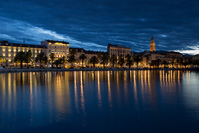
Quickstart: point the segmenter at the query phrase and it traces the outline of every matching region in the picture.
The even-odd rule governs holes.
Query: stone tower
[[[150,51],[153,52],[151,51],[156,51],[156,46],[154,38],[152,36],[150,44]]]

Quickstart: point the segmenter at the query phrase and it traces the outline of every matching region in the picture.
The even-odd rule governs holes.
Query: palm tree
[[[166,65],[167,66],[169,63],[165,60],[161,63],[164,65],[164,69]]]
[[[1,65],[3,62],[3,58],[4,57],[0,56],[0,61]]]
[[[91,57],[90,62],[91,63],[93,64],[93,68],[95,68],[95,63],[96,65],[99,61],[97,57],[96,56],[92,56],[94,57]]]
[[[134,63],[135,61],[137,65],[137,69],[138,67],[139,62],[143,61],[142,60],[142,57],[139,55],[135,55],[134,58]]]
[[[66,61],[67,61],[65,56],[64,55],[61,59],[60,57],[60,63],[65,66]]]
[[[173,56],[172,58],[172,62],[171,63],[173,69],[175,62],[175,58]]]
[[[67,58],[69,58],[68,61],[69,62],[73,65],[71,66],[74,67],[74,64],[73,64],[77,59],[75,57],[76,52],[75,49],[72,49],[72,51],[70,51],[70,56]]]
[[[193,62],[191,58],[187,57],[188,58],[185,58],[184,62],[181,64],[183,64],[186,69],[188,64],[189,65],[193,64]]]
[[[79,57],[79,58],[82,62],[82,67],[83,69],[83,64],[84,60],[88,57],[84,54],[81,54]]]
[[[28,63],[32,61],[32,53],[29,49],[28,53],[27,51],[24,56],[26,57],[24,57],[25,59],[26,64],[27,62],[27,66],[28,68]]]
[[[55,54],[53,53],[52,52],[49,56],[51,60],[51,67],[53,67],[53,63],[55,58]]]
[[[160,59],[156,59],[155,61],[154,59],[155,67],[156,65],[159,69],[159,66],[161,62],[161,60]]]
[[[103,64],[103,68],[105,68],[106,63],[107,64],[109,59],[109,55],[106,53],[105,53],[101,56],[100,57],[101,63]]]
[[[150,64],[150,69],[151,67],[152,65],[154,68],[155,64],[155,60],[152,60]]]
[[[132,56],[128,54],[126,56],[126,63],[129,67],[130,68],[133,63]]]
[[[20,67],[22,70],[23,63],[25,60],[25,53],[21,51],[22,52],[18,52],[14,58],[14,62],[20,62]]]
[[[72,68],[74,65],[73,64],[76,60],[75,55],[71,55],[67,58],[69,58],[68,61],[69,62],[72,64]]]
[[[146,60],[146,65],[148,66],[150,58],[150,55],[147,55],[145,56]]]
[[[115,63],[117,62],[117,58],[115,54],[113,54],[110,58],[111,64],[112,62],[113,67],[115,67]]]
[[[55,60],[55,62],[54,62],[56,66],[57,69],[58,67],[61,63],[61,59],[57,59],[59,60]]]
[[[35,61],[40,63],[40,69],[41,67],[41,63],[42,61],[46,61],[46,54],[43,52],[42,52],[38,54],[35,60]]]
[[[124,57],[123,56],[119,56],[119,64],[121,68],[125,62],[124,59]]]

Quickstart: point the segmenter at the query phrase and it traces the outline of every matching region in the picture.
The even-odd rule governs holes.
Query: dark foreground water
[[[190,132],[199,133],[199,73],[195,72],[169,71],[106,71],[94,72],[51,72],[41,73],[37,72],[21,73],[4,73],[0,74],[0,133],[5,132],[23,132],[27,133],[32,132],[91,132],[119,132],[123,133],[128,132],[154,132],[158,133],[167,132]]]

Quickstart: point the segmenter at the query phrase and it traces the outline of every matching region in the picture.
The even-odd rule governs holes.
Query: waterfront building
[[[81,67],[82,65],[82,63],[79,58],[82,54],[85,54],[86,58],[84,62],[85,62],[85,66],[90,66],[89,61],[93,56],[99,57],[99,56],[104,54],[108,52],[94,51],[89,51],[91,50],[88,51],[82,48],[71,48],[69,49],[70,53],[75,53],[76,64],[75,62],[76,66],[77,66]],[[97,65],[100,66],[100,64]]]
[[[50,53],[55,53],[55,59],[60,58],[64,56],[65,56],[66,58],[69,53],[69,44],[68,42],[60,41],[46,40],[41,42],[41,45],[23,44],[14,43],[10,43],[7,41],[0,41],[0,55],[6,63],[9,66],[13,66],[15,65],[14,60],[14,56],[15,58],[16,53],[21,51],[26,52],[31,51],[33,60],[34,62],[38,54],[42,52],[46,53],[46,56],[49,57]],[[2,65],[1,63],[0,65]]]
[[[109,56],[116,55],[117,57],[122,56],[126,56],[127,54],[131,55],[131,48],[126,47],[121,45],[116,45],[108,44],[107,49],[107,53],[108,51]]]
[[[67,57],[69,53],[69,43],[64,41],[60,41],[48,40],[44,40],[46,41],[42,41],[41,44],[43,46],[47,48],[46,53],[46,55],[48,58],[50,54],[53,53],[54,53],[56,59],[58,58],[65,57],[63,56]]]
[[[3,59],[9,67],[10,66],[14,66],[14,58],[16,54],[16,53],[21,51],[26,52],[31,51],[33,59],[34,60],[37,56],[38,53],[45,52],[47,51],[47,48],[45,46],[39,45],[24,44],[10,43],[7,41],[0,41],[0,56],[4,58]]]
[[[180,52],[176,52],[170,51],[172,52],[167,52],[166,55],[166,57],[173,58],[183,58],[183,54],[179,53]]]
[[[150,50],[151,52],[156,51],[156,46],[154,38],[152,36],[150,44]]]
[[[86,50],[82,48],[69,48],[69,52],[72,53],[72,52],[75,53],[75,58],[78,59],[79,59],[79,55],[80,56],[83,54],[85,54]]]

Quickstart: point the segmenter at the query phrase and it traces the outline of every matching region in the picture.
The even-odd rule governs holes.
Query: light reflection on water
[[[187,71],[186,72],[178,71],[147,71],[106,71],[84,72],[80,71],[74,72],[51,72],[41,73],[37,72],[23,73],[4,73],[0,74],[0,131],[16,131],[20,132],[35,131],[63,131],[67,129],[68,132],[91,131],[97,132],[124,131],[144,132],[149,131],[157,132],[161,129],[167,127],[164,132],[173,131],[190,131],[192,128],[195,132],[198,130],[197,125],[199,121],[199,73]]]

